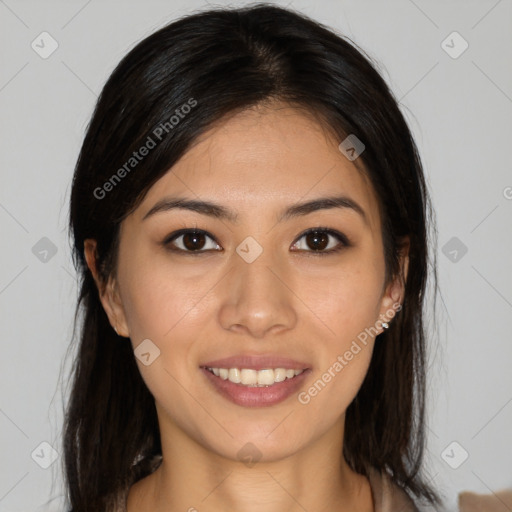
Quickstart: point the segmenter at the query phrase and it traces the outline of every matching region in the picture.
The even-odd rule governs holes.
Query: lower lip
[[[220,394],[235,404],[246,407],[261,407],[272,406],[285,400],[298,391],[303,383],[307,373],[309,373],[309,369],[305,370],[300,374],[294,377],[267,387],[250,387],[234,383],[216,376],[211,372],[205,368],[201,368],[201,370]]]

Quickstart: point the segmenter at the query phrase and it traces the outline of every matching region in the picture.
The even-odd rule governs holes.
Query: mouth
[[[205,376],[207,381],[216,392],[231,402],[244,407],[266,407],[280,403],[299,391],[311,369],[307,364],[285,358],[244,356],[229,358],[210,362],[200,366],[200,370]]]

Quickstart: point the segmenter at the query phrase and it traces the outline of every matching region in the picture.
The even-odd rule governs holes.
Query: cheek
[[[341,345],[354,338],[367,327],[374,326],[379,314],[383,279],[380,270],[367,260],[362,260],[331,271],[317,274],[314,279],[300,278],[300,296],[305,298],[304,303],[324,324],[330,334],[329,338],[339,341]]]
[[[324,332],[329,334],[321,337],[321,347],[319,364],[305,392],[302,403],[317,403],[312,407],[331,412],[325,414],[327,422],[334,415],[344,411],[355,397],[366,375],[371,360],[376,332],[376,322],[379,317],[382,280],[381,269],[368,260],[361,260],[360,262],[323,278],[318,277],[314,283],[304,280],[302,289],[308,305],[322,321],[325,327]],[[370,273],[368,269],[376,269]]]
[[[323,338],[319,353],[318,364],[302,394],[299,398],[299,402],[310,408],[311,414],[322,416],[322,424],[326,427],[345,411],[356,396],[366,376],[371,361],[375,340],[375,333],[371,329],[375,321],[376,309],[367,303],[362,307],[350,300],[340,297],[333,296],[333,302],[338,302],[331,306],[329,326],[335,335]]]
[[[143,380],[157,402],[165,404],[169,415],[177,420],[182,416],[187,416],[186,411],[194,407],[184,389],[189,387],[191,376],[198,370],[193,356],[194,344],[190,341],[201,338],[202,331],[208,327],[203,320],[206,314],[207,301],[200,300],[212,286],[186,279],[164,271],[156,265],[134,265],[128,259],[124,268],[124,284],[122,298],[132,346],[135,351],[143,340],[149,339],[156,347],[150,344],[151,362],[147,365],[140,359],[136,358],[136,362]],[[120,267],[119,277],[121,282],[123,275]]]
[[[169,266],[160,264],[154,258],[133,252],[120,263],[118,271],[120,283],[123,283],[121,297],[126,319],[130,332],[130,336],[136,345],[143,338],[157,339],[163,341],[172,337],[173,331],[180,330],[180,332],[199,323],[199,318],[207,302],[204,298],[212,284],[208,282],[212,278],[189,275],[184,277],[178,270]]]

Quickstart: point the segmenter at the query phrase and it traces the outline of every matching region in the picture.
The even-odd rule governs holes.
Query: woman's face
[[[397,281],[386,287],[381,225],[375,192],[352,162],[347,159],[314,120],[283,104],[279,108],[251,109],[226,120],[202,136],[177,164],[151,188],[136,211],[122,222],[116,284],[101,300],[120,334],[130,337],[142,377],[155,398],[163,443],[170,436],[186,436],[206,449],[232,459],[240,458],[239,450],[250,442],[262,460],[277,460],[309,446],[328,433],[341,434],[346,409],[357,394],[369,366],[376,332],[382,332],[380,320],[385,321],[402,291]],[[178,199],[215,203],[215,208],[200,207],[201,211],[171,207],[169,202]],[[325,198],[342,198],[336,207],[296,207]],[[180,234],[177,230],[201,230],[200,235]],[[319,228],[319,234],[303,235],[310,228]],[[253,385],[231,382],[240,379]]]

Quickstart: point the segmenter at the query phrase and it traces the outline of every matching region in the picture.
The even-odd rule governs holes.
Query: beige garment
[[[419,512],[413,501],[406,492],[393,482],[387,473],[377,471],[376,469],[372,469],[368,477],[372,492],[374,503],[374,512]]]
[[[494,492],[491,494],[481,494],[469,491],[466,491],[459,493],[458,498],[459,512],[508,512],[512,511],[512,489],[507,489]]]

